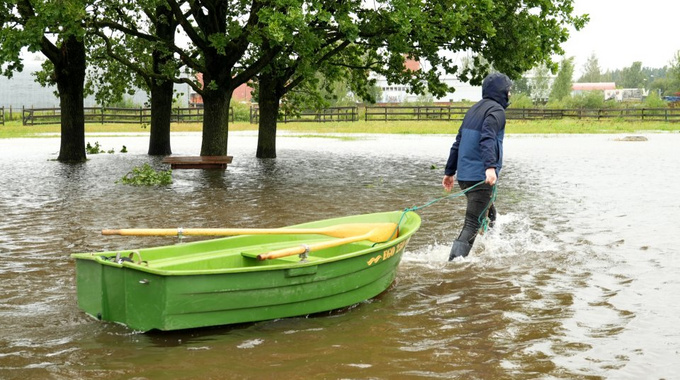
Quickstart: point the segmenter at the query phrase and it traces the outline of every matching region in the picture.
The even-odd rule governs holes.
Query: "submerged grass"
[[[359,121],[353,122],[313,123],[308,122],[298,123],[280,123],[277,130],[303,134],[308,137],[322,137],[326,134],[438,134],[456,134],[460,125],[460,121]],[[507,120],[506,133],[527,134],[593,134],[614,133],[669,132],[680,132],[680,123],[656,122],[635,122],[612,119],[599,121],[593,120],[564,119],[560,120]],[[47,135],[59,135],[60,125],[23,126],[20,121],[12,121],[0,126],[0,138],[20,138],[43,137]],[[119,134],[149,134],[148,125],[134,124],[86,124],[86,132],[88,136]],[[171,132],[199,132],[203,129],[201,123],[176,123],[171,126]],[[257,126],[243,121],[229,124],[229,131],[257,131]]]

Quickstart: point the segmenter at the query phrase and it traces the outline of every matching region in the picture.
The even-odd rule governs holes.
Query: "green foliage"
[[[208,95],[214,92],[226,93],[264,71],[267,64],[272,73],[281,73],[280,88],[275,95],[278,100],[293,88],[308,81],[299,93],[317,92],[316,103],[350,104],[360,99],[371,104],[379,94],[369,75],[374,73],[386,76],[391,83],[409,85],[415,93],[441,96],[451,89],[440,79],[442,73],[458,75],[461,79],[479,83],[492,67],[515,78],[541,61],[552,67],[551,55],[563,53],[559,45],[567,40],[570,27],[580,30],[589,17],[574,15],[573,0],[559,0],[502,2],[480,1],[471,6],[452,0],[425,2],[406,0],[384,0],[372,5],[362,1],[276,0],[262,2],[214,0],[162,0],[119,1],[113,0],[9,0],[0,5],[0,68],[8,74],[21,68],[20,50],[40,51],[48,42],[56,47],[69,38],[85,44],[90,64],[88,91],[94,91],[98,104],[117,104],[135,86],[147,90],[160,83],[171,81],[188,84],[208,102],[219,102],[220,97]],[[226,123],[218,117],[206,118],[204,137],[226,136]],[[470,51],[471,64],[460,68],[450,56]],[[429,64],[419,70],[403,70],[406,57]],[[205,88],[193,78],[180,75],[183,68],[204,74]],[[337,96],[333,83],[341,81],[353,96]],[[44,84],[53,82],[55,70],[49,67],[39,78]],[[326,83],[315,82],[318,71],[322,73]],[[246,119],[240,109],[234,112],[237,120]],[[29,10],[38,14],[34,19],[22,13]],[[174,41],[177,34],[187,37],[181,41]],[[327,94],[318,94],[322,87]]]
[[[534,103],[530,96],[523,94],[512,94],[510,99],[510,103],[509,108],[519,108],[517,109],[526,108],[534,108]]]
[[[233,112],[234,121],[239,122],[250,122],[250,105],[247,103],[232,101],[231,104],[231,112]]]
[[[560,68],[552,87],[549,99],[552,101],[560,101],[571,94],[572,86],[572,79],[574,71],[573,56],[568,58],[563,58],[560,64]]]
[[[531,82],[532,89],[531,96],[534,101],[543,103],[549,99],[550,89],[551,74],[551,70],[549,66],[543,63],[539,65],[533,69],[533,76]]]
[[[88,141],[86,147],[86,153],[91,155],[96,154],[104,153],[104,151],[101,147],[97,140],[94,144],[95,145],[91,145]]]
[[[672,80],[680,82],[680,50],[678,50],[675,54],[673,58],[670,63],[670,67],[668,71],[668,77]]]
[[[624,68],[621,73],[621,77],[619,82],[617,82],[617,86],[621,88],[646,88],[645,84],[646,78],[642,71],[642,63],[638,61],[633,63],[630,67]]]
[[[427,3],[399,0],[387,0],[377,7],[366,6],[363,2],[312,2],[303,8],[305,13],[294,21],[299,28],[281,29],[280,19],[269,13],[260,20],[270,24],[269,35],[263,34],[264,40],[260,47],[267,48],[286,41],[281,47],[286,51],[270,64],[270,72],[281,76],[283,93],[272,95],[279,98],[292,88],[289,84],[299,85],[306,80],[310,85],[300,89],[295,96],[287,94],[287,108],[306,108],[294,103],[302,100],[299,94],[312,94],[320,89],[333,96],[334,91],[316,76],[319,71],[330,82],[345,81],[356,99],[347,99],[352,103],[360,99],[370,103],[376,94],[368,77],[371,72],[385,76],[389,83],[408,85],[415,94],[440,97],[452,89],[441,81],[442,73],[455,74],[463,80],[478,84],[492,67],[515,78],[540,62],[546,62],[551,66],[550,55],[562,52],[559,45],[568,38],[567,25],[579,30],[587,21],[587,17],[573,15],[572,1],[512,2],[482,2],[473,7],[462,6],[454,1]],[[446,54],[441,54],[443,49],[451,53],[471,52],[467,64],[460,66]],[[347,104],[341,97],[316,94],[316,104]],[[406,58],[429,63],[418,70],[403,70]],[[282,37],[282,33],[295,33],[294,37]],[[321,24],[325,28],[311,28],[307,26]]]
[[[90,142],[87,142],[85,149],[87,154],[93,155],[94,154],[107,153],[112,154],[116,153],[114,148],[112,148],[107,151],[105,151],[99,143],[98,141],[95,141],[94,145],[90,144]],[[121,148],[120,153],[128,153],[127,149],[125,145],[123,145],[122,150]]]
[[[604,91],[585,91],[570,97],[562,99],[566,107],[566,108],[579,109],[598,109],[603,108],[605,102],[604,99]]]
[[[165,171],[161,170],[157,171],[151,167],[148,163],[146,163],[140,167],[135,167],[117,182],[128,185],[139,186],[158,186],[167,185],[172,183],[172,170]]]
[[[530,79],[525,76],[521,76],[523,77],[517,79],[513,81],[512,92],[513,96],[518,95],[523,95],[531,97],[532,87],[531,89]]]
[[[668,103],[662,99],[658,96],[657,92],[651,91],[647,97],[645,99],[643,103],[645,108],[664,108],[668,107]]]
[[[109,104],[108,107],[113,108],[140,108],[143,106],[140,104],[135,102],[133,98],[128,96],[124,96],[119,100]]]
[[[584,83],[593,83],[602,81],[602,76],[598,60],[595,54],[593,52],[584,65],[583,71],[584,71],[583,75],[579,78],[577,82]]]

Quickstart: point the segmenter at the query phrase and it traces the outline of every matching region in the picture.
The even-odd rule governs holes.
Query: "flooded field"
[[[124,144],[130,153],[90,155],[87,164],[65,165],[54,161],[59,147],[58,138],[0,140],[0,379],[130,378],[333,379],[459,378],[464,379],[514,378],[519,379],[553,378],[674,379],[680,372],[680,276],[680,207],[678,175],[680,134],[647,134],[648,141],[619,141],[620,135],[544,136],[508,135],[497,203],[499,218],[495,229],[478,239],[469,258],[447,263],[449,245],[461,227],[465,202],[460,198],[448,199],[418,211],[424,223],[407,248],[394,286],[378,297],[343,310],[296,318],[178,332],[141,334],[115,324],[102,323],[84,314],[77,307],[74,263],[69,253],[172,244],[172,238],[103,237],[102,228],[180,227],[276,227],[338,216],[404,209],[444,196],[440,183],[452,136],[280,136],[277,160],[259,160],[254,157],[257,138],[254,133],[231,133],[228,152],[235,157],[227,171],[174,170],[172,186],[140,189],[115,183],[133,167],[146,163],[165,169],[159,158],[147,157],[147,136],[89,136],[86,141],[119,151]],[[198,155],[200,134],[173,134],[173,151],[177,154]]]

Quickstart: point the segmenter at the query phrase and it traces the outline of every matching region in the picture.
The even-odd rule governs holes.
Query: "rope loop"
[[[430,206],[436,203],[446,199],[458,197],[465,195],[466,193],[483,184],[486,181],[481,181],[468,188],[449,195],[432,200],[420,206],[407,207],[404,210],[391,237],[387,241],[393,239],[396,235],[403,220],[406,214],[411,211],[416,211]],[[488,211],[495,200],[496,196],[497,187],[495,184],[492,188],[492,195],[488,204],[482,213],[479,218],[480,228],[480,232],[485,233],[488,229],[489,223],[490,221],[487,215]],[[374,243],[373,246],[374,246],[381,243]]]
[[[459,197],[464,195],[468,192],[485,183],[485,181],[481,181],[468,188],[449,195],[432,200],[420,206],[414,206],[409,208],[405,208],[399,221],[397,224],[397,228],[398,228],[407,212],[412,211],[416,211],[430,206],[436,203],[446,199]],[[489,210],[491,206],[494,202],[496,197],[497,187],[495,184],[492,188],[492,195],[490,200],[488,204],[482,213],[479,218],[480,228],[480,232],[484,232],[488,231],[488,227],[490,221],[487,215]]]
[[[468,188],[455,193],[453,193],[444,197],[437,198],[424,204],[425,205],[410,207],[412,208],[406,208],[404,212],[412,211],[416,211],[423,208],[428,207],[438,202],[449,198],[453,198],[463,196],[463,195],[484,183],[486,181],[481,181]],[[494,195],[495,193],[495,185],[494,187]],[[490,205],[486,208],[490,207]]]

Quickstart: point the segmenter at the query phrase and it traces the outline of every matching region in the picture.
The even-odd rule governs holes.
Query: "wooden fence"
[[[523,120],[564,119],[603,120],[674,122],[680,122],[680,108],[566,109],[528,109],[508,108],[505,113],[508,119]],[[470,107],[452,106],[366,106],[363,111],[365,121],[461,121]],[[151,123],[151,108],[121,108],[85,107],[85,122],[105,124],[110,123],[122,124],[126,123],[145,124]],[[285,123],[292,122],[329,122],[348,121],[353,122],[359,120],[359,107],[332,107],[316,111],[304,111],[298,114],[281,114],[278,121]],[[61,116],[60,108],[22,108],[23,125],[59,124]],[[203,108],[177,108],[173,110],[171,121],[177,123],[200,123],[203,119]],[[250,123],[259,123],[259,107],[250,107]],[[4,124],[5,110],[3,106],[0,110],[0,125]],[[230,122],[234,122],[233,107],[230,111]]]
[[[149,124],[151,120],[151,108],[118,108],[96,107],[84,107],[85,123],[116,124]],[[61,124],[61,113],[60,108],[32,108],[28,109],[24,108],[22,111],[22,119],[23,125],[36,125],[57,124]],[[171,122],[180,123],[200,123],[203,119],[203,108],[176,108],[172,110]],[[230,121],[234,122],[234,117],[233,108],[230,111]]]
[[[4,106],[2,107],[0,107],[0,125],[4,125],[5,121],[5,111]]]
[[[508,108],[506,112],[507,119],[524,120],[557,119],[576,118],[576,119],[597,120],[616,119],[626,121],[645,121],[680,122],[680,108],[631,108],[619,109],[615,108],[609,109],[528,109]],[[365,111],[365,120],[394,121],[416,121],[423,120],[434,121],[438,120],[447,121],[461,121],[469,107],[449,106],[366,106]]]
[[[350,106],[348,107],[331,107],[320,110],[306,110],[296,114],[290,113],[284,113],[279,115],[279,121],[284,123],[295,122],[329,122],[348,121],[353,122],[359,119],[358,107],[354,106]],[[250,112],[250,123],[255,124],[259,123],[259,107],[251,107]]]
[[[449,106],[365,106],[365,120],[400,121],[435,120],[449,121],[452,120],[462,120],[469,107]]]

